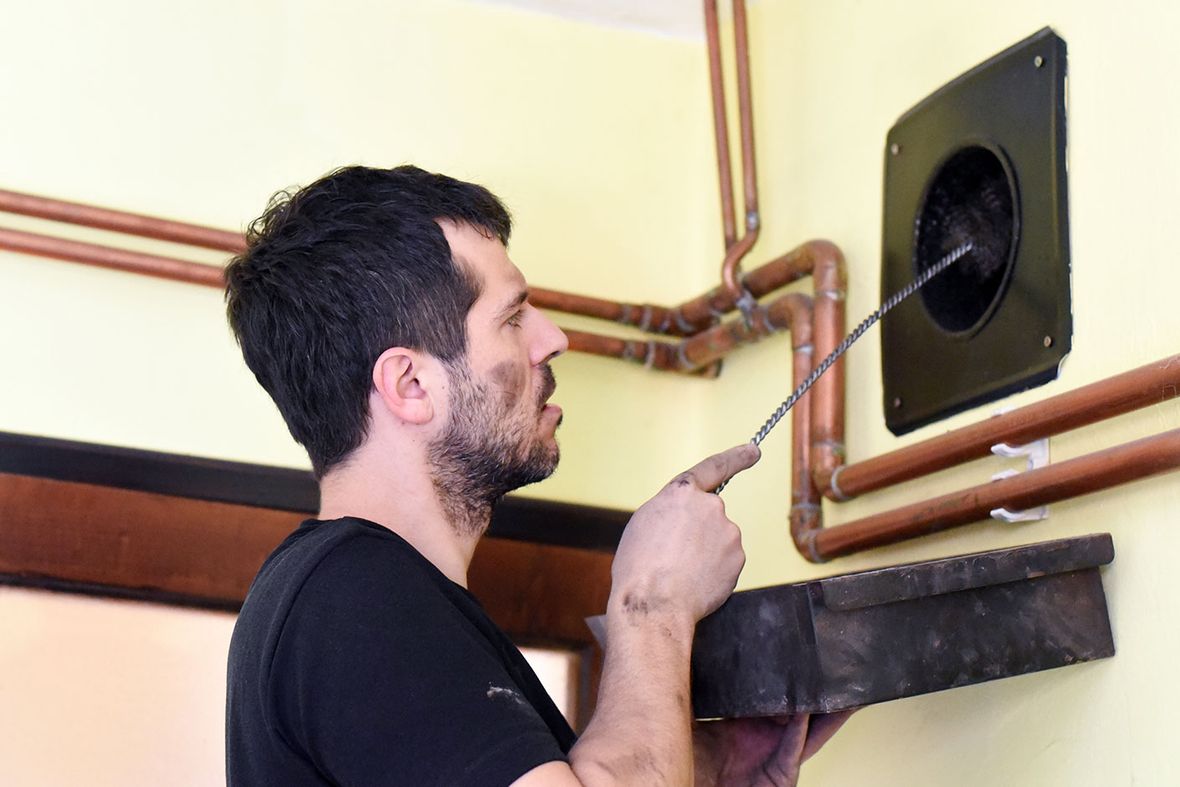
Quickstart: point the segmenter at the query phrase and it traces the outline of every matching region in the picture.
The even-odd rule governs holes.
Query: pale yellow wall
[[[780,201],[782,211],[767,215],[767,240],[755,254],[764,258],[807,237],[830,237],[846,251],[850,270],[849,325],[853,325],[878,304],[884,134],[902,112],[968,68],[1049,24],[1067,40],[1069,51],[1069,158],[1074,328],[1073,350],[1057,382],[896,439],[886,431],[881,412],[880,335],[874,330],[848,354],[848,451],[855,461],[982,419],[1001,406],[1028,403],[1177,352],[1180,320],[1173,302],[1180,276],[1171,260],[1172,207],[1180,201],[1180,151],[1174,143],[1180,117],[1174,37],[1180,13],[1172,3],[1022,2],[761,2],[751,15],[764,198]],[[1180,696],[1170,679],[1176,651],[1180,585],[1174,568],[1180,537],[1172,523],[1180,504],[1178,477],[1166,476],[1052,507],[1049,521],[1020,525],[983,524],[820,566],[810,566],[789,549],[785,523],[789,434],[782,428],[767,441],[764,466],[733,484],[730,509],[744,525],[750,558],[743,583],[756,585],[1092,532],[1112,532],[1117,556],[1105,577],[1118,653],[1112,660],[882,705],[865,710],[804,773],[811,783],[841,785],[1159,785],[1180,783],[1171,732],[1180,722]],[[748,434],[789,390],[785,348],[767,345],[741,353],[729,363],[724,379],[710,391],[709,443],[724,443]],[[836,523],[981,482],[1010,463],[982,461],[841,506],[826,506],[827,521]],[[1050,441],[1055,462],[1180,424],[1180,405],[1172,402]],[[760,413],[740,420],[719,415],[724,402],[737,400],[737,411]]]
[[[417,164],[488,184],[506,200],[518,218],[511,253],[538,285],[640,299],[691,296],[712,282],[704,237],[714,241],[712,174],[700,163],[711,146],[703,60],[695,44],[462,2],[216,2],[187,7],[129,0],[99,3],[53,0],[7,9],[0,33],[0,186],[237,229],[260,212],[271,192],[347,163]],[[0,430],[292,466],[307,466],[271,405],[244,367],[227,333],[219,292],[0,252]],[[0,590],[0,783],[21,785],[124,784],[217,784],[221,778],[226,619],[219,637],[192,641],[198,626],[216,626],[199,613]],[[700,452],[702,436],[692,417],[708,382],[666,378],[614,363],[571,356],[556,363],[567,457],[559,474],[533,495],[632,507]],[[0,226],[35,227],[38,223],[0,217]],[[185,637],[183,662],[175,657],[177,637]]]
[[[408,160],[485,183],[505,197],[518,218],[512,254],[535,284],[621,298],[673,303],[712,285],[720,252],[703,45],[449,0],[427,3],[212,2],[188,10],[124,0],[95,5],[59,0],[10,11],[0,35],[0,102],[9,109],[0,130],[0,186],[231,227],[255,216],[269,192],[347,162],[393,165]],[[751,266],[812,237],[828,237],[844,247],[850,262],[849,321],[871,311],[877,299],[882,149],[885,132],[900,113],[955,75],[1049,23],[1070,48],[1070,159],[1075,339],[1062,379],[1010,402],[1030,402],[1171,353],[1178,325],[1170,300],[1180,281],[1170,260],[1167,207],[1176,201],[1180,154],[1169,146],[1178,117],[1170,37],[1180,13],[1164,3],[943,2],[762,1],[751,5],[751,41],[765,229]],[[1085,532],[1113,531],[1118,558],[1105,575],[1120,654],[1113,660],[875,707],[862,713],[807,769],[806,781],[819,784],[1166,784],[1179,780],[1167,737],[1180,720],[1169,674],[1178,586],[1170,561],[1178,541],[1168,523],[1178,499],[1172,476],[1055,507],[1049,522],[1022,526],[983,525],[814,568],[794,555],[785,536],[789,425],[767,440],[764,463],[725,492],[730,512],[744,525],[749,586]],[[0,253],[0,429],[293,466],[306,462],[240,362],[225,331],[216,291]],[[562,471],[530,494],[617,506],[635,506],[678,468],[707,450],[743,441],[789,390],[785,338],[737,353],[718,382],[662,377],[604,360],[570,356],[558,362],[559,400],[567,410]],[[885,431],[880,413],[879,348],[874,332],[849,354],[849,452],[855,460],[979,419],[987,407],[896,440]],[[1056,460],[1180,424],[1180,406],[1169,404],[1052,441]],[[986,479],[997,464],[981,462],[826,512],[834,523]],[[43,681],[56,655],[6,661],[0,705],[36,709],[23,689]],[[136,622],[110,636],[150,639],[159,623]],[[211,667],[203,691],[218,697],[221,677]],[[5,618],[0,654],[16,639]],[[177,783],[216,781],[219,760],[200,778]],[[220,666],[224,648],[212,648],[206,663]],[[72,626],[65,615],[44,625]]]
[[[540,15],[464,2],[307,2],[213,2],[182,14],[176,7],[132,0],[98,4],[53,0],[22,6],[0,34],[0,104],[12,108],[0,130],[3,187],[236,228],[258,215],[271,192],[349,162],[388,165],[411,162],[487,184],[503,197],[517,216],[512,255],[537,285],[640,300],[691,296],[711,284],[713,174],[699,164],[712,148],[703,58],[693,43],[589,26]],[[0,258],[0,335],[22,340],[4,342],[5,385],[0,386],[0,429],[295,466],[306,465],[270,403],[243,367],[226,330],[217,291],[4,254]],[[699,452],[700,432],[684,415],[709,384],[670,380],[612,363],[568,358],[558,365],[568,461],[540,495],[633,506],[645,497],[650,465],[661,478]],[[620,454],[604,434],[603,421],[637,445]]]

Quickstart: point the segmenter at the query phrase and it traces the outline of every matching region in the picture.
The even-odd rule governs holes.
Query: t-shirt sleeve
[[[280,734],[331,782],[342,785],[507,785],[541,763],[566,759],[552,733],[509,676],[490,644],[451,602],[435,581],[423,581],[424,567],[402,563],[392,571],[371,539],[354,539],[337,547],[308,579],[291,608],[278,641],[267,687]]]

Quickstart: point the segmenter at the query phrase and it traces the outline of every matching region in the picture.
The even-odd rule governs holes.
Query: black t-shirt
[[[229,653],[227,707],[227,777],[230,785],[506,785],[544,762],[564,760],[576,737],[518,650],[496,626],[468,591],[450,580],[399,536],[378,525],[352,517],[335,521],[307,521],[271,554],[255,579],[235,626]]]

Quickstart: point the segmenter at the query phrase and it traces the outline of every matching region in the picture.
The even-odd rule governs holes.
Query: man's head
[[[430,454],[437,486],[440,469],[466,476],[493,451],[501,458],[489,471],[498,489],[505,482],[548,476],[557,460],[552,432],[561,413],[543,409],[540,401],[552,391],[547,361],[566,347],[563,334],[525,301],[525,281],[505,253],[512,222],[502,204],[485,188],[407,166],[384,171],[359,167],[339,169],[300,191],[278,195],[248,233],[249,249],[227,267],[227,312],[248,366],[275,401],[294,438],[306,448],[319,478],[340,465],[369,438],[374,406],[393,414],[393,421],[434,431]],[[404,392],[415,409],[399,410]],[[429,406],[422,410],[412,398],[422,395]]]
[[[467,225],[443,222],[444,231],[455,257],[480,276],[481,294],[467,315],[468,351],[462,363],[448,363],[449,417],[442,431],[430,443],[428,456],[437,493],[452,522],[463,531],[472,534],[486,525],[486,513],[505,492],[547,477],[555,469],[560,454],[553,434],[561,420],[561,409],[546,403],[556,384],[548,361],[568,347],[565,335],[526,301],[527,289],[523,276],[510,261],[502,244]]]

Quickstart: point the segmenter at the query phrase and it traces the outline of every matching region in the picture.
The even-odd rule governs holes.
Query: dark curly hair
[[[248,250],[231,261],[225,271],[228,320],[249,368],[274,400],[294,439],[307,449],[317,479],[346,458],[367,436],[372,367],[380,354],[393,345],[425,351],[445,362],[462,357],[466,348],[465,318],[482,289],[478,275],[455,260],[438,222],[441,218],[466,223],[507,245],[512,221],[501,201],[483,187],[409,166],[381,169],[354,166],[336,170],[301,190],[279,192],[247,232]]]

